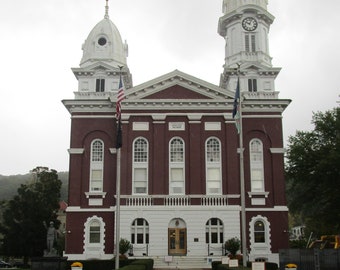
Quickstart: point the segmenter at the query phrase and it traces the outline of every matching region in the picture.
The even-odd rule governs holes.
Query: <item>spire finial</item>
[[[109,18],[109,9],[108,0],[106,0],[105,13],[105,14],[104,18],[107,19]]]

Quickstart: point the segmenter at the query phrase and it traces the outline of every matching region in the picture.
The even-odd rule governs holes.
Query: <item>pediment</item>
[[[249,63],[247,64],[242,65],[242,71],[252,71],[257,73],[261,75],[262,74],[277,74],[280,72],[281,68],[276,68],[270,67],[260,64]]]
[[[99,62],[96,62],[91,65],[87,66],[84,68],[72,68],[73,73],[77,74],[82,73],[90,73],[88,74],[99,72],[119,72],[119,68],[117,67],[113,67],[104,62]]]
[[[215,85],[202,80],[177,70],[174,71],[134,87],[126,91],[126,99],[130,101],[137,100],[212,100],[224,100],[233,97],[233,92],[221,88]]]

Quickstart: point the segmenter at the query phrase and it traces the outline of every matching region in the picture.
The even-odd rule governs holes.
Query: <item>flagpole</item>
[[[119,258],[120,252],[119,254],[120,231],[120,193],[121,171],[121,152],[122,142],[121,119],[121,102],[124,98],[123,84],[121,75],[123,66],[119,66],[120,72],[120,80],[117,98],[116,106],[117,126],[116,149],[117,160],[116,169],[116,197],[115,226],[116,232],[115,259],[115,269],[118,270],[119,268]]]
[[[121,148],[119,148],[115,150],[117,150],[117,154],[116,181],[116,219],[115,217],[116,222],[115,226],[116,230],[116,237],[115,256],[115,270],[119,269],[119,253],[120,225],[120,182],[121,172],[120,168],[121,162]]]
[[[243,266],[247,266],[247,249],[246,242],[247,244],[246,237],[246,226],[245,195],[245,189],[244,168],[244,156],[243,139],[242,106],[242,97],[241,92],[240,90],[239,101],[239,126],[240,124],[239,132],[239,136],[240,158],[240,182],[241,204],[241,230],[242,246],[243,262]],[[240,71],[238,68],[238,74]],[[238,75],[238,81],[239,79],[239,74]]]

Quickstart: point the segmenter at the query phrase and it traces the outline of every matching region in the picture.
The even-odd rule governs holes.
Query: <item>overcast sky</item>
[[[0,32],[1,36],[0,51],[0,103],[0,175],[25,174],[37,166],[45,166],[61,171],[68,171],[68,154],[70,131],[70,115],[61,103],[61,99],[71,99],[78,86],[70,67],[78,67],[82,54],[81,46],[91,30],[104,16],[105,0],[0,0]],[[222,0],[110,0],[110,17],[120,31],[123,40],[127,40],[129,47],[128,65],[133,76],[133,81],[135,86],[176,69],[218,85],[224,59],[224,40],[217,32],[218,19],[222,14]],[[293,99],[283,116],[285,141],[298,130],[311,130],[312,112],[329,110],[339,105],[340,79],[339,61],[340,57],[340,41],[339,22],[340,0],[269,0],[268,10],[276,17],[270,31],[270,52],[273,59],[273,65],[282,69],[276,81],[276,90],[280,92],[279,98]]]

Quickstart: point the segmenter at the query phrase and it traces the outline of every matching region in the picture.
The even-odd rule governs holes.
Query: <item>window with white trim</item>
[[[206,142],[205,150],[206,156],[206,193],[209,195],[220,195],[222,192],[222,184],[221,161],[221,145],[220,141],[216,138],[209,138]]]
[[[251,92],[257,92],[257,79],[248,79],[248,91]]]
[[[134,244],[148,244],[149,242],[149,226],[148,221],[142,218],[138,218],[134,220],[131,226],[131,243]]]
[[[250,246],[251,252],[249,253],[256,255],[268,253],[271,253],[271,234],[270,223],[267,218],[267,217],[259,215],[252,217],[249,223],[250,239]]]
[[[144,138],[138,138],[134,141],[133,146],[133,193],[136,194],[147,194],[148,190],[147,191],[148,183],[148,143],[146,139]]]
[[[209,244],[221,244],[224,242],[223,233],[224,227],[223,229],[223,224],[221,220],[217,218],[210,218],[206,223],[206,229],[205,227],[206,235],[206,243]]]
[[[84,224],[84,253],[85,257],[90,256],[92,257],[90,258],[101,258],[105,253],[104,254],[105,240],[105,222],[104,222],[102,217],[99,217],[95,215],[94,216],[88,217],[85,223]]]
[[[169,146],[169,183],[169,194],[176,194],[180,195],[185,194],[185,161],[184,142],[181,138],[177,137],[170,140]]]
[[[266,241],[266,239],[265,234],[266,236],[265,226],[264,222],[261,220],[256,220],[254,224],[254,243],[265,243]]]
[[[105,79],[99,78],[100,79],[96,79],[96,92],[104,92],[105,90]]]
[[[101,235],[101,225],[98,220],[94,220],[90,223],[89,230],[89,243],[100,243]]]
[[[258,139],[254,139],[250,141],[250,169],[251,187],[251,191],[254,192],[264,192],[264,175],[263,146],[262,142]]]
[[[245,36],[245,51],[248,52],[256,52],[256,35],[254,34],[246,33]]]
[[[97,139],[91,142],[91,152],[90,173],[90,191],[95,192],[101,192],[103,189],[103,176],[104,154],[104,144],[101,140]]]

